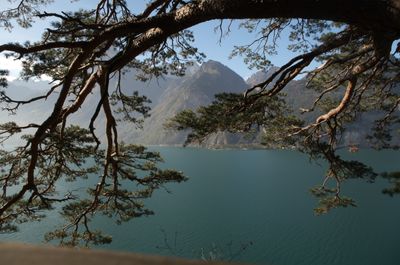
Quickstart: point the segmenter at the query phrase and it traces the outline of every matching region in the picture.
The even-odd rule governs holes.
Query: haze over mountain
[[[137,128],[137,125],[122,121],[118,125],[120,139],[128,143],[138,143],[148,145],[182,145],[185,141],[188,132],[177,132],[164,129],[165,122],[179,112],[185,109],[195,109],[201,106],[210,104],[214,99],[214,95],[222,92],[243,93],[247,88],[263,81],[273,73],[278,68],[272,67],[266,71],[259,71],[246,80],[227,67],[218,62],[211,60],[200,66],[195,64],[187,70],[187,74],[182,77],[168,76],[143,82],[136,80],[136,72],[129,72],[122,78],[122,88],[125,93],[130,94],[136,90],[142,95],[146,95],[151,101],[151,116],[144,121],[142,129]],[[51,109],[55,102],[56,94],[45,100],[22,106],[16,115],[11,116],[3,110],[0,114],[1,122],[14,121],[19,124],[36,123],[42,122],[43,118],[50,114]],[[306,80],[294,80],[284,89],[287,94],[286,101],[296,114],[300,116],[299,108],[310,108],[317,95],[313,89],[306,89]],[[239,146],[256,146],[260,141],[261,133],[255,133],[253,136],[221,132],[211,136],[203,145],[208,147]],[[25,82],[16,80],[10,83],[6,91],[11,98],[23,100],[33,96],[42,95],[49,84],[43,81],[37,82]],[[350,126],[344,136],[343,144],[351,144],[356,143],[364,146],[368,144],[364,139],[370,129],[373,120],[377,115],[372,113],[359,117],[358,121]],[[70,123],[77,124],[83,127],[87,128],[99,100],[97,92],[88,97],[86,104],[75,114],[71,116]],[[96,131],[100,138],[104,137],[104,115],[99,115]],[[301,117],[308,121],[314,120],[317,114],[309,115],[301,115]],[[113,80],[109,84],[116,84]]]

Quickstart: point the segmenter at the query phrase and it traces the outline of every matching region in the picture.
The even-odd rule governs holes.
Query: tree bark
[[[399,36],[400,28],[400,0],[309,0],[206,0],[202,2],[215,12],[216,18],[230,18],[234,19],[247,18],[270,18],[274,17],[291,18],[318,19],[335,21],[358,25],[364,28],[375,30],[391,31]]]
[[[145,30],[143,34],[133,42],[130,49],[124,52],[122,57],[114,61],[110,69],[114,71],[121,68],[134,58],[152,46],[173,34],[200,23],[216,19],[244,19],[293,18],[316,19],[335,21],[355,25],[367,30],[378,32],[380,36],[393,40],[400,36],[400,0],[389,0],[385,1],[379,0],[286,0],[204,0],[196,3],[186,5],[174,12],[161,15],[119,26],[111,30],[118,34],[125,34],[137,32]]]

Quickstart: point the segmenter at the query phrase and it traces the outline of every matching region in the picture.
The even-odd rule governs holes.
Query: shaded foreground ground
[[[197,265],[204,264],[204,261],[185,260],[181,259],[153,256],[148,256],[136,254],[116,252],[81,249],[75,249],[51,247],[27,245],[25,244],[18,244],[2,243],[0,246],[0,250],[1,264],[12,265],[23,265],[27,264],[32,265],[79,265],[101,265],[105,264],[110,265],[166,265],[174,264],[179,265]],[[207,264],[222,265],[225,263],[212,262]]]

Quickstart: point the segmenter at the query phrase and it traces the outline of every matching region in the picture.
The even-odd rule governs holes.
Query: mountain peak
[[[279,70],[279,67],[273,66],[273,65],[269,67],[269,68],[258,71],[249,77],[245,82],[251,86],[253,86],[265,81],[268,78],[274,73]]]
[[[226,66],[219,62],[214,60],[209,60],[205,62],[202,65],[202,67],[226,67]]]
[[[247,88],[245,81],[236,73],[228,67],[219,62],[212,60],[203,63],[198,70],[198,71],[191,76],[186,77],[184,81],[181,86],[185,90],[197,90],[202,93],[204,93],[213,98],[214,94],[221,93],[227,91],[234,93],[240,93]]]
[[[237,75],[236,74],[236,73],[228,67],[221,63],[217,61],[212,60],[208,60],[208,61],[202,64],[200,68],[201,71],[204,72],[212,74],[213,73],[228,73]]]

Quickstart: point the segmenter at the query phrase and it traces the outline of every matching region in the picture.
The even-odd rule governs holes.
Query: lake
[[[150,209],[155,211],[155,215],[136,219],[121,225],[115,225],[105,218],[96,219],[94,225],[106,231],[113,236],[113,244],[102,247],[109,249],[194,258],[220,259],[257,264],[289,265],[293,264],[322,265],[344,264],[381,265],[400,264],[400,196],[391,198],[380,192],[388,184],[382,180],[372,185],[355,179],[343,185],[343,193],[355,199],[358,207],[334,210],[324,216],[315,216],[313,210],[317,201],[309,192],[310,188],[321,183],[326,168],[325,164],[310,163],[307,156],[296,151],[278,150],[213,150],[189,148],[153,147],[151,149],[160,151],[166,161],[162,167],[180,169],[190,178],[186,183],[168,185],[166,190],[159,191],[145,203]],[[355,159],[371,165],[378,172],[400,170],[400,152],[390,151],[362,150],[357,153],[342,153],[346,158]],[[60,222],[59,216],[55,212],[42,222],[22,225],[19,233],[0,235],[1,240],[18,241],[39,243],[43,241],[43,234]]]

